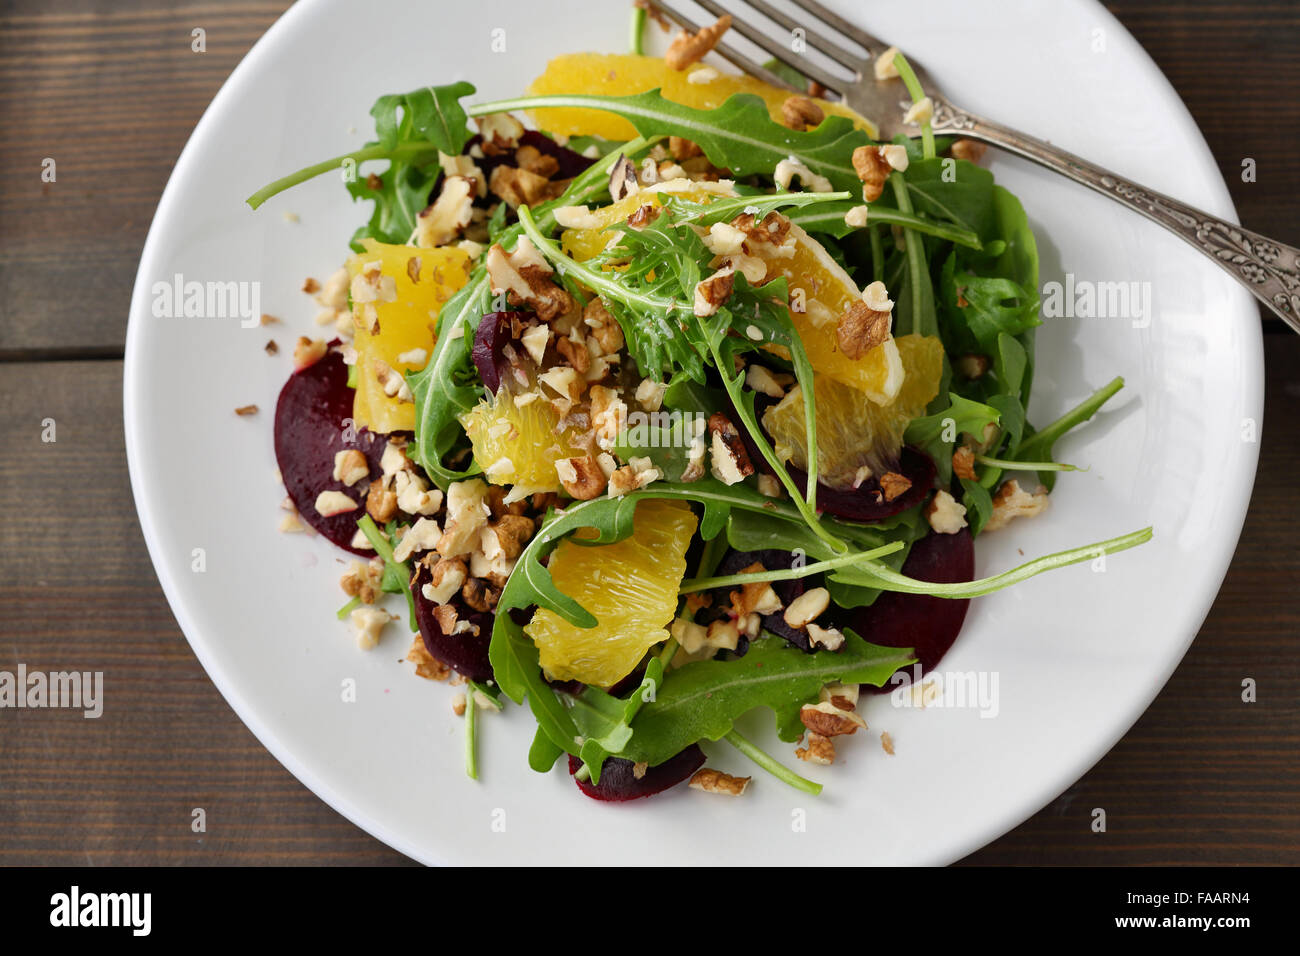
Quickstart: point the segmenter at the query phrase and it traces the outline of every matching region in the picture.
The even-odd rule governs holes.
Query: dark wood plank
[[[6,413],[0,421],[0,490],[19,503],[0,526],[0,669],[104,671],[106,709],[98,720],[65,710],[0,710],[0,864],[169,863],[380,864],[405,860],[339,816],[281,767],[237,718],[205,674],[180,632],[157,583],[135,518],[124,455],[120,361],[11,365],[5,369]],[[198,806],[207,810],[207,833],[191,833],[191,811]],[[42,442],[42,421],[54,418],[56,442]]]
[[[121,353],[135,272],[152,215],[175,160],[208,103],[242,56],[289,4],[283,0],[242,3],[133,2],[108,4],[85,1],[53,5],[43,0],[19,0],[0,12],[0,143],[8,168],[0,183],[0,207],[5,224],[0,233],[0,359],[34,348],[72,357]],[[191,50],[191,31],[198,26],[206,30],[206,52]],[[57,182],[41,181],[43,159],[55,159]]]

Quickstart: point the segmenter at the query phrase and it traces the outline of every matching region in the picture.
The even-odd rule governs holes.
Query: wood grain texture
[[[0,491],[15,505],[0,529],[0,668],[105,670],[111,712],[96,722],[64,711],[0,712],[0,863],[400,864],[407,861],[324,806],[266,752],[220,697],[182,638],[158,586],[135,520],[123,453],[120,354],[133,275],[149,220],[175,157],[211,97],[244,52],[287,5],[280,1],[239,4],[73,0],[51,14],[43,1],[17,0],[0,11],[0,144],[11,170],[0,183],[0,357],[3,361]],[[1279,334],[1267,338],[1269,383],[1259,476],[1238,554],[1202,632],[1165,690],[1124,740],[1080,781],[1024,825],[967,859],[974,864],[1297,863],[1300,859],[1300,775],[1293,755],[1300,740],[1300,670],[1294,644],[1300,625],[1300,548],[1295,541],[1295,479],[1300,463],[1300,338]],[[1300,18],[1290,0],[1239,6],[1208,0],[1108,3],[1169,75],[1205,131],[1247,225],[1294,243],[1299,200]],[[58,161],[58,182],[43,190],[38,171],[45,155]],[[1238,171],[1244,155],[1258,160],[1259,181],[1242,184]],[[1259,681],[1259,702],[1242,704],[1239,685],[1246,676]],[[207,53],[190,52],[190,30],[207,30]],[[1094,806],[1108,811],[1106,834],[1089,830]],[[208,833],[190,832],[191,811],[207,811]],[[57,442],[40,440],[44,418],[57,421]]]

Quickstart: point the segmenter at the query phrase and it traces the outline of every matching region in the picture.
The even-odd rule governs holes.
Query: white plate
[[[1252,485],[1258,450],[1243,421],[1261,422],[1263,369],[1256,307],[1242,289],[1180,242],[1111,202],[1009,157],[991,157],[997,179],[1021,196],[1039,240],[1043,279],[1151,282],[1155,318],[1141,330],[1125,319],[1051,319],[1040,329],[1033,419],[1042,424],[1118,373],[1129,383],[1110,411],[1060,444],[1060,455],[1091,470],[1062,477],[1047,515],[978,541],[978,572],[985,575],[1038,555],[1154,524],[1154,542],[1109,559],[1104,574],[1083,563],[976,602],[943,670],[998,675],[999,715],[983,720],[978,709],[903,710],[878,697],[865,710],[872,732],[845,745],[839,766],[798,768],[828,785],[822,798],[808,798],[763,775],[740,802],[683,789],[636,804],[600,805],[581,796],[561,770],[538,776],[524,762],[534,723],[523,708],[483,721],[481,783],[465,779],[460,722],[450,714],[448,688],[412,677],[398,627],[375,652],[360,653],[334,615],[341,554],[319,538],[279,534],[270,421],[294,336],[315,331],[301,279],[330,273],[368,207],[352,206],[335,176],[322,177],[252,212],[242,202],[257,187],[302,165],[357,147],[372,129],[367,109],[379,94],[470,78],[484,99],[518,94],[554,53],[626,48],[626,5],[565,2],[442,4],[319,0],[296,5],[260,41],[216,97],[177,163],[149,236],[136,285],[126,347],[125,412],[129,464],[142,525],[160,581],[182,628],[216,685],[265,746],[321,798],[377,837],[421,861],[460,863],[814,863],[828,852],[869,863],[933,864],[954,861],[1021,822],[1077,779],[1121,737],[1157,694],[1195,636],[1233,554]],[[869,28],[913,52],[963,104],[1029,130],[1218,215],[1233,217],[1229,196],[1196,127],[1164,77],[1118,22],[1094,2],[872,4]],[[154,318],[152,285],[180,273],[188,280],[261,282],[262,310],[285,318],[288,326],[245,330],[236,320]],[[716,744],[710,763],[736,773],[753,770],[740,755]],[[765,720],[741,725],[776,748]],[[504,28],[507,53],[490,52],[493,29]],[[886,757],[875,737],[891,732],[898,755]],[[258,403],[260,417],[236,418],[234,406]],[[262,354],[268,335],[280,340],[280,358]],[[356,703],[343,702],[341,686],[356,681]]]

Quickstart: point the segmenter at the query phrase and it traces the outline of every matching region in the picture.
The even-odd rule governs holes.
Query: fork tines
[[[860,80],[867,61],[885,50],[888,46],[812,0],[790,0],[793,4],[809,15],[808,23],[803,22],[764,0],[743,0],[750,8],[790,32],[791,41],[781,42],[734,12],[732,26],[740,34],[781,62],[797,70],[826,89],[843,96],[847,87]],[[720,42],[714,48],[718,54],[744,71],[773,85],[801,93],[807,93],[756,62],[728,43]],[[796,39],[852,72],[852,76],[837,75],[797,53]],[[697,32],[701,28],[694,21],[662,0],[649,0],[649,4],[686,31]],[[855,53],[830,40],[812,24],[825,25],[861,46],[867,53]],[[716,17],[731,13],[715,0],[692,0],[699,6]]]

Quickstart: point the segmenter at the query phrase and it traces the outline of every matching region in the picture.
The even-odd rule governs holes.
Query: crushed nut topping
[[[293,354],[293,361],[295,369],[300,370],[310,366],[324,357],[327,351],[327,343],[322,339],[309,339],[305,337],[299,337],[294,347]]]
[[[352,561],[348,569],[340,579],[340,588],[350,597],[359,597],[364,604],[373,604],[380,593],[380,586],[384,565],[381,559],[374,559],[370,562]]]
[[[670,44],[665,54],[664,60],[671,69],[681,71],[703,59],[716,45],[731,25],[732,19],[730,15],[723,15],[713,24],[703,27],[694,35],[683,30],[679,31]]]
[[[951,145],[950,152],[952,157],[973,162],[978,162],[986,152],[986,144],[977,141],[968,139],[958,139]]]
[[[925,515],[931,527],[936,533],[947,534],[954,534],[967,526],[965,506],[960,503],[946,490],[939,490],[926,508]]]
[[[421,635],[416,634],[406,656],[406,660],[416,664],[415,671],[416,675],[425,679],[439,681],[446,681],[452,674],[451,669],[428,652]]]
[[[246,417],[256,415],[260,408],[255,404],[249,404],[251,405],[241,406],[234,409],[236,416]]]
[[[1016,479],[1011,479],[1001,485],[994,496],[992,514],[981,530],[987,531],[996,530],[1006,526],[1013,518],[1035,516],[1047,508],[1048,496],[1044,489],[1031,493],[1022,489]]]
[[[364,650],[371,649],[377,645],[382,630],[392,619],[388,613],[380,609],[369,607],[359,607],[352,611],[349,618],[355,632],[357,646]]]
[[[880,54],[873,63],[873,70],[875,79],[882,80],[899,77],[900,75],[895,62],[895,58],[899,51],[897,47],[891,46]]]
[[[792,628],[800,629],[805,627],[829,608],[830,600],[829,591],[823,587],[817,587],[808,590],[794,599],[785,610],[784,617],[786,624]]]
[[[798,178],[805,189],[814,192],[833,192],[833,185],[827,177],[815,173],[804,163],[793,155],[780,161],[775,168],[773,175],[776,185],[783,190],[788,190],[794,178]]]
[[[501,165],[493,169],[489,181],[490,190],[508,204],[512,210],[522,205],[533,206],[561,195],[564,187],[562,182],[550,180],[528,170],[510,166]]]
[[[332,478],[350,487],[369,476],[369,464],[364,454],[356,449],[349,449],[335,453]]]
[[[893,501],[910,489],[912,484],[911,480],[901,474],[894,472],[888,472],[880,477],[879,482],[885,501]]]
[[[973,451],[968,446],[960,446],[954,450],[952,457],[952,473],[961,479],[976,480],[976,475],[974,468],[975,460]]]
[[[437,199],[418,214],[414,233],[415,245],[424,248],[443,246],[453,241],[471,221],[477,180],[458,175],[445,176]],[[419,267],[417,263],[413,281],[418,281]]]
[[[802,131],[816,127],[821,124],[824,118],[824,114],[821,108],[809,98],[797,95],[793,95],[786,98],[781,107],[782,120],[785,125],[797,131]]]
[[[436,562],[430,571],[431,580],[421,586],[421,594],[431,602],[439,605],[447,603],[459,591],[466,581],[468,570],[462,558],[447,558],[443,557]]]
[[[734,288],[734,269],[727,267],[720,269],[708,278],[701,281],[695,286],[693,312],[697,317],[707,317],[715,314],[720,306],[729,298]]]
[[[480,148],[485,156],[496,156],[513,152],[525,130],[520,122],[508,113],[495,113],[474,118],[482,140]]]
[[[314,505],[317,512],[323,517],[328,517],[356,510],[358,505],[352,498],[340,491],[333,490],[321,492],[315,500]]]
[[[905,171],[908,165],[908,160],[905,147],[894,144],[879,146],[862,146],[855,149],[852,155],[852,162],[856,173],[863,184],[863,197],[865,201],[872,202],[879,198],[883,191],[884,183],[893,170]]]
[[[849,360],[858,360],[889,339],[891,314],[887,311],[876,311],[865,302],[857,300],[837,320],[836,334],[840,350]]]
[[[810,731],[808,735],[808,742],[806,747],[796,748],[795,753],[796,757],[807,762],[819,765],[832,765],[836,756],[833,741],[829,738]]]
[[[903,122],[909,124],[923,124],[930,121],[933,117],[933,103],[930,97],[926,96],[912,104],[905,112]]]
[[[708,420],[708,429],[711,434],[712,472],[715,477],[729,485],[735,484],[754,473],[754,467],[750,460],[743,441],[737,428],[730,421],[725,414],[719,412],[712,414]]]
[[[808,730],[825,737],[831,737],[854,734],[858,729],[866,729],[868,724],[855,712],[841,710],[829,702],[820,702],[816,704],[805,704],[800,711],[800,720]]]
[[[562,487],[569,496],[577,500],[591,500],[600,495],[606,488],[607,479],[599,465],[593,458],[575,458],[556,460],[555,468]]]
[[[752,778],[732,776],[723,772],[707,768],[702,768],[691,777],[689,784],[691,788],[711,793],[733,796],[739,796],[744,793]]]

